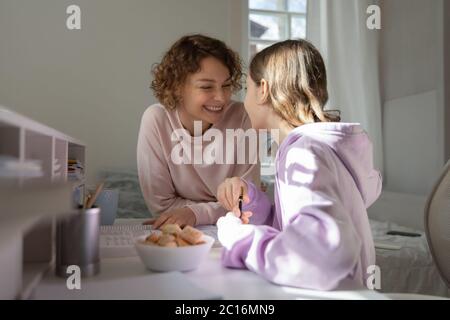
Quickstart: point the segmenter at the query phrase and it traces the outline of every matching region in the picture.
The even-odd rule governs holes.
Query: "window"
[[[248,0],[249,6],[249,57],[251,58],[255,54],[266,47],[276,42],[294,38],[305,38],[306,34],[306,24],[307,0]]]
[[[306,26],[307,0],[248,0],[248,56],[250,59],[258,52],[274,43],[288,39],[302,38],[306,38]],[[275,172],[274,160],[273,156],[278,148],[278,138],[269,135],[265,146],[261,146],[263,150],[267,150],[260,160],[261,162],[261,180],[266,183],[270,184],[273,179]]]

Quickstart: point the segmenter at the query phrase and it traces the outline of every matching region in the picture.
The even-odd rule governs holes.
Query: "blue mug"
[[[100,193],[93,204],[101,209],[101,220],[100,225],[113,225],[117,214],[119,195],[119,190],[115,189],[103,189]]]

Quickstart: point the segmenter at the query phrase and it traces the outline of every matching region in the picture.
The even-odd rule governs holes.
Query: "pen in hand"
[[[249,220],[252,215],[252,212],[248,211],[244,212],[242,211],[243,197],[244,190],[242,186],[241,188],[241,192],[239,198],[239,203],[238,203],[240,214],[239,212],[239,217],[242,221],[243,224],[249,224],[250,220]]]
[[[239,218],[243,217],[242,216],[242,209],[243,197],[243,193],[244,191],[242,186],[241,185],[239,198],[238,202],[239,210]]]

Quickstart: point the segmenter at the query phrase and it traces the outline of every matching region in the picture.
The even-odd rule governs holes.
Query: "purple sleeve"
[[[286,178],[280,188],[279,199],[285,228],[281,232],[269,226],[236,225],[228,228],[235,234],[234,241],[229,241],[222,255],[223,264],[229,267],[246,268],[259,274],[270,281],[282,285],[323,290],[333,290],[342,279],[353,273],[359,260],[362,243],[343,204],[343,197],[352,197],[348,190],[342,190],[338,184],[331,150],[316,150],[311,152],[312,146],[307,149],[298,147],[297,151],[291,149],[281,161],[280,172]]]
[[[248,195],[250,199],[250,202],[246,204],[244,203],[242,207],[243,211],[251,211],[253,214],[250,219],[250,223],[256,225],[271,225],[273,218],[273,206],[270,201],[266,193],[260,190],[251,182],[241,179],[245,181],[248,187]]]

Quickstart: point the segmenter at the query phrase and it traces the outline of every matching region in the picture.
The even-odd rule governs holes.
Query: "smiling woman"
[[[251,123],[242,103],[231,101],[231,94],[241,88],[241,63],[238,55],[227,47],[222,41],[201,35],[191,35],[180,38],[167,52],[160,63],[155,65],[153,69],[154,80],[151,87],[160,103],[150,106],[143,114],[138,140],[137,153],[138,171],[141,190],[147,205],[151,212],[156,213],[160,217],[149,221],[156,229],[162,225],[176,223],[181,226],[189,225],[213,224],[226,212],[217,201],[216,194],[219,183],[228,177],[235,175],[244,176],[259,184],[259,165],[249,160],[245,163],[234,161],[223,164],[191,161],[173,162],[171,156],[173,149],[181,146],[185,154],[190,154],[190,150],[201,150],[216,142],[202,138],[210,129],[219,130],[225,135],[226,129],[251,129]],[[197,125],[201,123],[201,130],[193,130]]]
[[[182,103],[179,106],[179,117],[184,127],[189,131],[191,135],[194,135],[194,121],[202,121],[202,134],[210,127],[221,119],[227,106],[230,101],[232,92],[230,72],[226,66],[215,57],[207,57],[200,61],[200,70],[193,74],[188,75],[181,91],[181,99]]]

